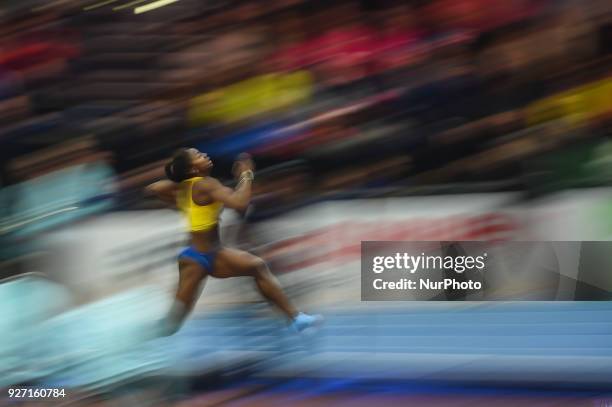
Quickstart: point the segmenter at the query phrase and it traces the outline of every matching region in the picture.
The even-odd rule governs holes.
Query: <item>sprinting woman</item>
[[[223,207],[231,208],[241,212],[246,210],[251,198],[251,185],[254,178],[254,167],[249,155],[242,154],[233,166],[233,174],[239,180],[235,189],[228,188],[209,175],[213,165],[209,157],[195,148],[179,150],[165,167],[166,174],[169,180],[158,181],[148,186],[147,191],[153,194],[163,201],[179,208],[187,218],[190,236],[190,245],[178,255],[179,281],[173,304],[162,325],[162,335],[171,335],[178,330],[187,316],[191,312],[208,276],[219,278],[249,276],[253,278],[260,293],[283,312],[294,329],[299,333],[307,328],[316,326],[322,322],[322,317],[318,315],[309,315],[298,311],[287,298],[277,280],[262,259],[247,252],[222,246],[219,237],[219,215]]]

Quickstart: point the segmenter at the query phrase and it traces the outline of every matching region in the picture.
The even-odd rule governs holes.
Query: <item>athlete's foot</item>
[[[156,338],[172,336],[180,330],[181,325],[180,321],[174,320],[168,317],[163,318],[155,320],[153,323],[153,333]]]
[[[161,319],[158,319],[155,323],[156,326],[155,329],[158,335],[164,337],[173,335],[179,331],[188,313],[184,303],[178,300],[175,300],[172,305],[168,314]]]
[[[321,315],[309,315],[301,312],[292,320],[291,327],[298,333],[303,331],[309,328],[317,328],[323,323],[324,319]]]

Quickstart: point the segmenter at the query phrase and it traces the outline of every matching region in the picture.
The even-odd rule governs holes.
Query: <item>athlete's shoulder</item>
[[[222,185],[216,178],[207,176],[208,177],[199,177],[194,181],[193,188],[199,191],[207,192],[215,189]]]

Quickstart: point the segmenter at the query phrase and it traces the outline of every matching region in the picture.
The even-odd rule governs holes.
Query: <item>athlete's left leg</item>
[[[253,277],[260,293],[265,298],[279,308],[290,320],[294,320],[299,313],[284,293],[276,277],[272,274],[264,261],[260,258],[247,252],[235,249],[227,248],[223,248],[217,253],[213,270],[210,274],[214,277],[219,278],[224,278],[244,276],[248,276]]]
[[[174,300],[166,318],[162,320],[161,333],[164,336],[172,335],[178,331],[189,314],[192,310],[202,290],[206,280],[206,271],[201,265],[194,261],[186,258],[181,258],[179,261],[179,280]]]

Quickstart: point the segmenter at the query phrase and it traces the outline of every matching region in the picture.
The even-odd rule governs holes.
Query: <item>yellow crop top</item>
[[[211,204],[200,206],[193,201],[192,194],[193,185],[204,177],[194,177],[181,182],[177,198],[177,205],[187,218],[190,231],[205,231],[213,228],[218,222],[218,218],[223,206],[221,202],[212,202]]]

